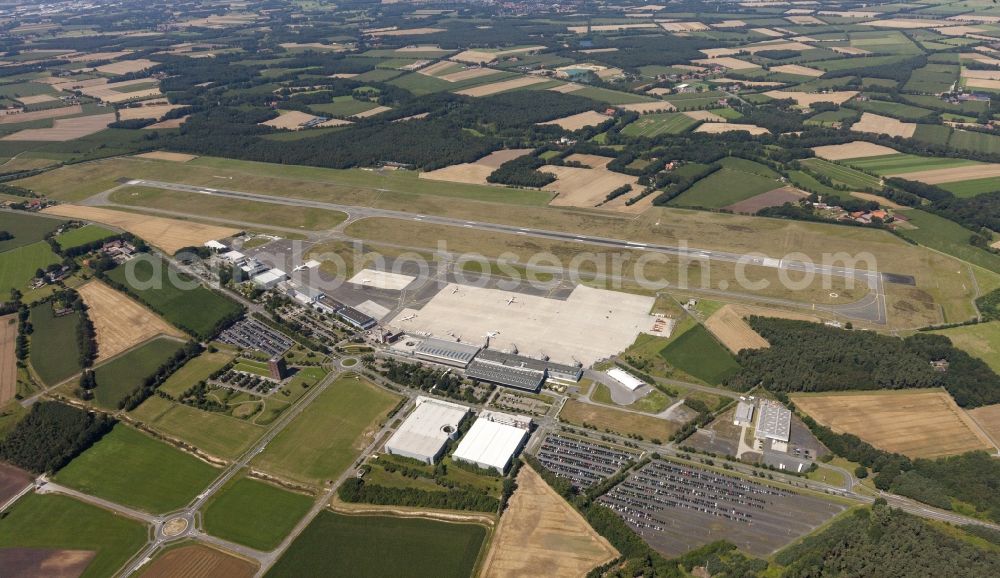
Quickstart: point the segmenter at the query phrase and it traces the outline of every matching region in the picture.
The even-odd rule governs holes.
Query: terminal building
[[[453,454],[454,459],[473,464],[484,469],[491,469],[501,474],[505,473],[513,458],[523,447],[528,435],[528,429],[513,424],[525,424],[524,418],[484,411],[468,431]],[[530,428],[530,419],[527,424]]]
[[[427,464],[433,464],[439,459],[447,442],[458,437],[459,427],[469,410],[466,406],[420,396],[416,400],[417,405],[387,442],[384,449],[387,453],[415,459]]]
[[[543,383],[548,379],[554,379],[572,382],[578,382],[584,372],[581,367],[562,364],[484,348],[467,367],[466,375],[471,378],[508,387],[530,391],[538,391]]]
[[[466,369],[480,351],[480,347],[462,343],[432,338],[423,340],[414,350],[414,355],[423,360]]]

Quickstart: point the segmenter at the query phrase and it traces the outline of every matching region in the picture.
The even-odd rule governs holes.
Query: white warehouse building
[[[454,459],[470,463],[485,469],[492,469],[502,474],[505,472],[513,457],[522,449],[529,432],[525,429],[490,419],[489,417],[479,417],[466,434],[453,454]]]
[[[427,464],[433,464],[440,456],[446,443],[458,435],[460,424],[470,409],[461,405],[420,396],[416,400],[417,406],[389,439],[385,446],[386,453],[416,459]]]

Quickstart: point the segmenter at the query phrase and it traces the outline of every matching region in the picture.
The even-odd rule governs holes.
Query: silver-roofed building
[[[414,353],[418,358],[434,362],[463,368],[467,367],[480,350],[478,346],[432,338],[424,339],[415,349]]]
[[[416,399],[417,407],[413,410],[387,442],[385,448],[387,453],[416,459],[428,464],[433,464],[440,456],[448,439],[455,439],[459,432],[459,426],[469,411],[468,407],[457,404],[421,396]]]
[[[755,435],[758,439],[766,440],[767,439],[786,443],[789,442],[791,422],[791,411],[786,408],[778,402],[767,400],[762,400],[760,404],[758,420]]]
[[[545,372],[541,370],[517,367],[487,362],[477,358],[466,367],[466,376],[478,380],[523,390],[532,391],[538,391],[545,380]]]
[[[734,425],[739,426],[748,426],[752,424],[753,417],[755,406],[749,402],[743,401],[739,401],[736,408],[734,418]]]

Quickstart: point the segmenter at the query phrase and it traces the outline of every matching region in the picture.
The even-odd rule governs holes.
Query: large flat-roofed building
[[[791,411],[779,403],[768,400],[762,400],[759,409],[758,421],[755,433],[755,437],[762,440],[768,439],[784,443],[789,442],[791,421]]]
[[[646,385],[646,383],[627,372],[619,368],[615,367],[606,371],[607,375],[622,385],[630,391],[634,391]]]
[[[336,314],[349,324],[359,329],[366,330],[375,326],[378,322],[371,317],[349,306],[344,306],[335,312]]]
[[[428,338],[422,341],[414,350],[414,355],[421,359],[462,368],[466,367],[481,350],[478,346],[432,338]]]
[[[754,405],[745,401],[739,401],[735,411],[733,424],[737,426],[748,426],[752,424],[753,416],[755,408]]]
[[[521,450],[528,435],[528,430],[504,423],[502,419],[496,420],[492,419],[487,415],[476,420],[454,452],[453,458],[473,464],[485,469],[492,469],[502,474],[506,471],[513,457]]]
[[[530,391],[538,391],[545,380],[545,371],[509,366],[482,361],[478,358],[470,363],[466,369],[466,377],[508,387]]]
[[[467,407],[461,405],[420,396],[416,400],[417,406],[404,421],[386,443],[385,448],[387,453],[415,459],[427,464],[433,464],[440,456],[446,443],[458,435],[459,425],[469,411]]]

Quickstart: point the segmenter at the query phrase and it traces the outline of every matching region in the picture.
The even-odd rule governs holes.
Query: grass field
[[[660,355],[670,364],[695,377],[713,385],[719,385],[724,379],[738,370],[739,366],[729,352],[702,325],[697,325],[686,332],[661,351]]]
[[[664,411],[670,404],[671,398],[659,390],[654,389],[646,395],[629,405],[624,407],[637,411],[655,414]],[[618,406],[612,399],[610,389],[605,385],[601,383],[596,383],[590,398],[593,401],[607,405]]]
[[[51,303],[44,303],[32,308],[30,318],[34,330],[30,338],[30,361],[32,367],[45,384],[50,386],[59,383],[82,370],[79,360],[79,350],[76,338],[77,326],[80,319],[77,313],[58,317],[54,317]]]
[[[866,101],[856,101],[851,104],[852,108],[885,116],[906,120],[921,120],[934,114],[934,111],[910,105],[892,102],[873,100]]]
[[[853,434],[881,449],[906,455],[912,458],[932,458],[963,453],[968,451],[993,449],[991,444],[979,433],[963,410],[957,406],[948,393],[942,390],[910,390],[855,393],[807,394],[793,394],[791,398],[799,409],[836,432]]]
[[[55,495],[42,495],[30,493],[15,504],[0,523],[0,548],[34,548],[90,550],[97,552],[80,578],[102,578],[114,575],[120,567],[147,542],[147,529],[140,523],[65,496]]]
[[[980,359],[989,365],[994,371],[1000,373],[1000,322],[995,321],[986,323],[956,327],[932,332],[948,337],[955,346]]]
[[[97,384],[94,393],[97,404],[108,409],[119,409],[119,403],[140,387],[145,379],[150,376],[174,354],[182,348],[182,343],[174,339],[160,337],[147,342],[140,346],[95,368],[94,372]]]
[[[918,141],[945,146],[949,141],[953,132],[951,127],[944,125],[922,124],[918,124],[915,130],[912,138]]]
[[[119,233],[93,224],[89,224],[84,226],[61,234],[55,237],[56,242],[58,243],[62,251],[85,245],[115,236]]]
[[[931,63],[924,67],[914,70],[904,87],[905,90],[913,92],[921,92],[929,94],[939,94],[948,91],[954,82],[958,81],[960,68],[956,65],[950,64]]]
[[[679,134],[687,131],[700,122],[680,113],[661,113],[644,115],[624,128],[621,132],[624,136],[652,138],[662,134]]]
[[[600,102],[604,102],[613,105],[638,103],[641,102],[652,102],[656,100],[652,98],[635,94],[613,90],[597,87],[588,86],[573,92],[573,95],[591,99]]]
[[[189,214],[213,217],[238,222],[247,222],[270,226],[309,230],[326,230],[335,227],[346,219],[347,215],[341,212],[307,207],[279,205],[185,192],[145,187],[126,187],[111,194],[111,201],[124,205],[185,212]]]
[[[714,208],[722,208],[757,195],[781,187],[781,183],[771,178],[748,172],[727,168],[722,168],[705,178],[698,181],[689,189],[670,201],[669,205],[684,206],[692,206]]]
[[[110,279],[129,287],[132,292],[172,324],[186,331],[193,332],[200,337],[207,337],[222,319],[239,311],[240,307],[237,303],[222,295],[199,285],[192,289],[182,289],[172,282],[167,272],[167,265],[157,257],[155,261],[148,259],[136,259],[114,269],[107,274]],[[129,285],[127,277],[128,270],[133,270],[135,282],[154,286],[148,288]],[[153,274],[160,275],[162,280],[158,287],[148,281],[155,279]]]
[[[13,235],[12,239],[0,241],[0,253],[19,247],[43,240],[45,235],[57,229],[64,221],[59,219],[42,217],[20,212],[0,212],[0,231],[6,231]]]
[[[947,183],[942,183],[937,186],[951,192],[959,197],[970,197],[989,192],[1000,191],[1000,177],[988,177],[990,178],[977,179]]]
[[[815,115],[806,120],[806,124],[817,124],[822,126],[826,126],[835,123],[840,123],[849,120],[855,120],[859,117],[859,113],[851,109],[843,108],[835,110],[822,112]]]
[[[253,462],[257,468],[306,484],[321,484],[324,480],[333,479],[349,467],[358,454],[372,441],[371,436],[387,413],[398,403],[399,397],[352,376],[344,376],[330,384]]]
[[[208,503],[203,512],[204,529],[210,534],[263,551],[270,551],[277,547],[312,506],[314,500],[308,496],[287,491],[267,483],[244,477],[239,477],[227,483]]]
[[[111,432],[61,470],[54,478],[56,482],[105,499],[152,513],[166,513],[180,508],[189,502],[218,476],[219,470],[164,443],[122,424],[118,424]]]
[[[59,263],[61,259],[52,250],[49,244],[43,241],[39,241],[34,243],[9,250],[0,253],[0,295],[8,296],[11,290],[15,288],[23,292],[27,291],[27,284],[39,268],[44,269],[50,265]]]
[[[850,188],[862,189],[871,188],[878,188],[880,179],[845,166],[822,159],[818,158],[812,158],[800,162],[817,174],[825,176],[831,179],[835,184],[839,183]]]
[[[362,101],[356,100],[350,95],[334,97],[333,102],[318,104],[310,104],[309,108],[322,114],[332,116],[350,116],[370,110],[380,105],[369,101]]]
[[[640,436],[646,439],[657,439],[665,441],[680,428],[680,424],[675,422],[647,415],[628,412],[599,405],[589,404],[571,399],[566,402],[559,414],[559,420],[574,424],[591,426],[602,432],[608,430],[624,435],[633,435]]]
[[[995,154],[1000,153],[1000,136],[969,131],[959,130],[954,130],[948,143],[949,146],[956,149],[967,150],[984,153]]]
[[[901,235],[916,242],[997,273],[1000,273],[1000,257],[989,252],[969,244],[969,239],[973,233],[969,230],[954,222],[934,214],[914,209],[906,211],[906,216],[917,229],[899,229]]]
[[[190,387],[200,381],[205,380],[214,372],[220,369],[236,356],[232,353],[221,349],[215,352],[205,352],[189,361],[185,365],[175,372],[160,386],[159,390],[172,396],[178,396]]]
[[[342,576],[371,577],[406,576],[412,578],[466,578],[471,576],[487,533],[486,529],[480,525],[443,522],[425,519],[344,515],[322,510],[266,575],[270,577],[301,576]]]
[[[176,403],[158,396],[154,395],[130,413],[132,417],[156,431],[189,444],[213,456],[225,459],[234,459],[249,449],[252,443],[263,435],[264,429],[247,421],[219,412],[206,411],[184,404]]]
[[[924,157],[908,154],[893,154],[881,156],[870,157],[859,159],[851,159],[843,161],[844,163],[857,168],[888,176],[923,170],[951,168],[978,164],[975,161],[942,157],[938,158]]]

